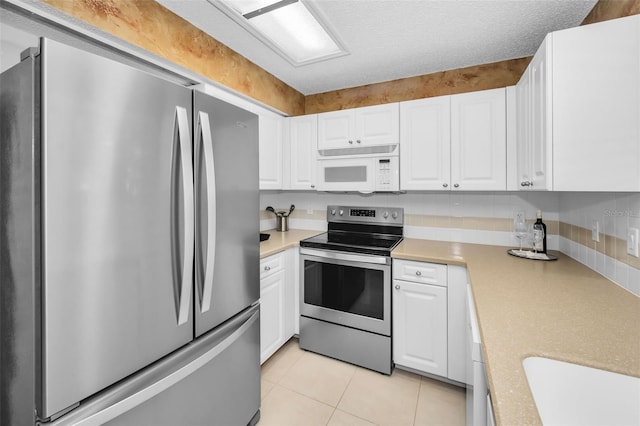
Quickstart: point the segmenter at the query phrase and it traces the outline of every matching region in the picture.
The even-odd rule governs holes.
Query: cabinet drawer
[[[398,260],[394,260],[393,265],[393,278],[412,282],[436,285],[443,286],[447,286],[447,266],[442,264],[438,264]]]
[[[283,269],[284,267],[284,253],[279,253],[274,255],[261,259],[260,264],[260,279],[264,278]]]

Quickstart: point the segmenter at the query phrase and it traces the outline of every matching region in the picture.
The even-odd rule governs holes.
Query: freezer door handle
[[[207,188],[207,221],[206,244],[207,250],[206,259],[204,259],[204,276],[199,279],[200,287],[200,304],[201,314],[209,311],[211,305],[216,244],[216,192],[215,169],[213,150],[213,144],[209,114],[199,110],[198,114],[197,139],[196,144],[201,143],[204,156],[204,160]],[[198,243],[198,250],[202,250],[202,245]],[[199,231],[198,238],[202,238],[202,235]],[[204,257],[200,256],[201,262]],[[201,271],[203,268],[197,268]]]
[[[171,217],[172,235],[172,244],[174,279],[174,294],[176,298],[177,324],[181,325],[186,323],[189,318],[194,249],[194,198],[191,141],[189,131],[189,120],[187,111],[184,107],[176,106],[174,129],[174,143],[172,167],[172,213]],[[183,253],[181,261],[179,257],[179,236],[180,232],[177,194],[180,184],[177,180],[179,175],[175,169],[179,167],[182,177],[182,191],[183,197],[182,204],[183,208],[182,215],[183,222],[182,243]],[[179,164],[175,161],[179,155]]]

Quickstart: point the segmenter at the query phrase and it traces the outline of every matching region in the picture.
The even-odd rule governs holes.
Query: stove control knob
[[[341,217],[344,213],[344,210],[341,209],[339,212],[339,214]]]
[[[387,211],[385,211],[383,215],[383,216],[386,220],[389,216],[389,212]]]
[[[335,208],[334,210],[333,208],[330,213],[331,213],[331,215],[335,216],[336,212]]]
[[[392,218],[395,219],[397,219],[398,215],[398,214],[397,212],[393,212],[392,214]]]

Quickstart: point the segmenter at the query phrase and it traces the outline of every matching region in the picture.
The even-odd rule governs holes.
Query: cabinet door
[[[261,314],[260,323],[260,358],[262,363],[268,359],[285,341],[285,271],[282,270],[261,280],[260,285],[261,289],[260,294],[260,310]]]
[[[530,82],[529,88],[530,92],[528,100],[530,112],[529,143],[529,168],[531,185],[526,188],[533,190],[551,190],[551,156],[552,130],[550,113],[551,109],[551,86],[548,80],[550,71],[550,55],[547,54],[549,42],[549,37],[542,44],[529,66]]]
[[[553,45],[552,57],[553,75],[553,189],[557,191],[640,191],[640,40],[640,14],[627,17],[569,29],[552,33]]]
[[[259,116],[259,188],[264,190],[273,189],[283,189],[283,132],[284,118],[274,114],[264,113]]]
[[[322,150],[329,149],[351,148],[355,146],[355,114],[354,109],[343,110],[318,114],[317,118],[318,122],[318,149]]]
[[[289,118],[290,173],[290,189],[314,190],[316,186],[316,162],[318,130],[317,123],[317,114]]]
[[[530,184],[532,180],[531,173],[531,137],[530,133],[531,121],[531,106],[530,102],[531,90],[530,70],[528,67],[516,87],[517,119],[517,139],[516,143],[517,155],[517,188],[520,190],[525,190],[530,188]]]
[[[451,179],[453,190],[506,190],[506,111],[505,88],[474,92],[451,96]]]
[[[450,180],[450,96],[438,97],[400,103],[400,190],[449,190]]]
[[[394,339],[393,352],[394,363],[424,372],[446,377],[447,373],[447,289],[444,287],[394,280],[393,315],[393,333]]]
[[[355,137],[355,145],[369,146],[376,145],[390,145],[399,143],[399,103],[386,104],[360,108],[355,109],[356,128]]]

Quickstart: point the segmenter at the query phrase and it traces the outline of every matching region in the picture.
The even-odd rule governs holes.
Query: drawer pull
[[[416,276],[421,276],[421,270],[420,272],[419,270],[415,272]]]
[[[270,266],[266,265],[264,268],[265,271],[269,271],[271,268]]]
[[[395,289],[398,290],[400,289],[400,285],[395,285]]]

